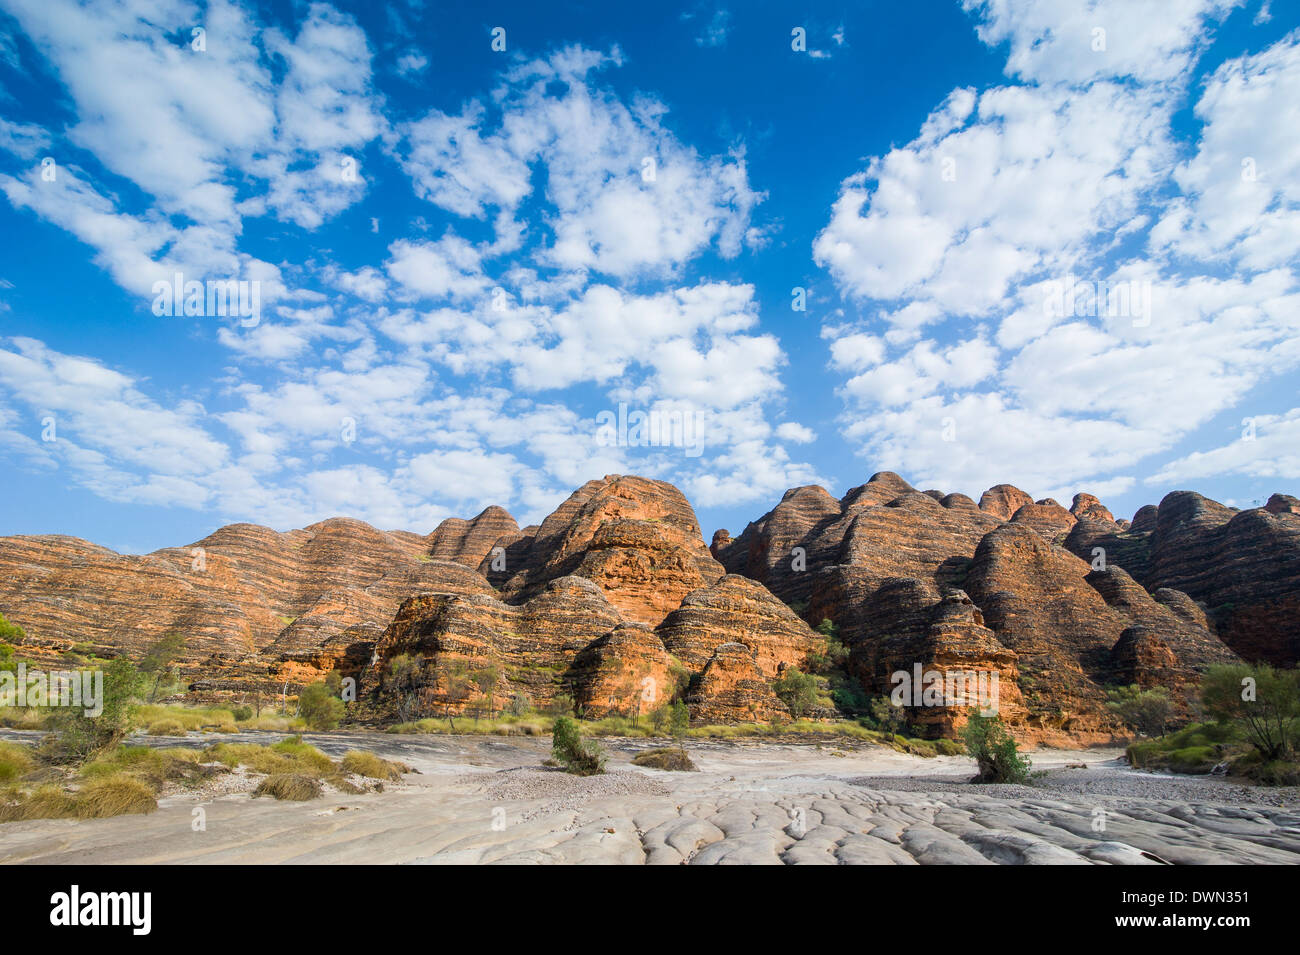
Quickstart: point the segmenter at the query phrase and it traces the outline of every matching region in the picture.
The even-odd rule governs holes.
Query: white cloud
[[[1195,451],[1168,463],[1148,479],[1146,483],[1166,485],[1237,475],[1262,478],[1300,479],[1300,407],[1280,414],[1249,416],[1250,426],[1243,426],[1235,440],[1205,451]]]
[[[1300,254],[1300,30],[1260,53],[1224,63],[1210,78],[1194,110],[1203,124],[1195,156],[1179,166],[1174,177],[1183,193],[1152,231],[1153,246],[1180,257],[1235,263],[1250,270],[1263,270],[1294,263]]]
[[[502,115],[496,129],[487,131],[487,109],[478,100],[467,103],[457,117],[436,110],[402,129],[401,161],[419,196],[461,216],[484,218],[491,207],[500,211],[495,225],[499,234],[526,227],[516,219],[521,202],[532,193],[530,167],[540,162],[546,169],[544,198],[555,213],[528,229],[550,229],[553,241],[541,247],[539,263],[568,270],[590,270],[616,277],[671,274],[713,244],[727,258],[738,254],[746,239],[752,210],[763,197],[749,187],[743,152],[705,159],[676,139],[664,124],[665,106],[644,96],[628,104],[595,82],[600,71],[620,65],[621,54],[570,48],[545,58],[516,65],[493,96]]]
[[[1127,77],[1143,82],[1165,82],[1181,77],[1208,43],[1206,20],[1221,19],[1244,0],[1019,0],[963,0],[963,7],[981,18],[977,28],[981,40],[993,47],[1007,42],[1011,48],[1005,71],[1026,81],[1082,83],[1104,77]]]
[[[823,325],[833,368],[845,373],[843,429],[875,466],[900,471],[925,484],[974,493],[1002,480],[1057,493],[1084,483],[1121,492],[1137,484],[1132,471],[1239,403],[1258,385],[1300,367],[1300,283],[1294,269],[1300,234],[1296,124],[1278,120],[1300,109],[1300,34],[1261,53],[1226,63],[1211,76],[1195,110],[1205,124],[1195,154],[1180,163],[1170,123],[1186,97],[1186,71],[1208,42],[1207,18],[1221,17],[1232,4],[1188,0],[1169,6],[1143,29],[1129,18],[1151,13],[1148,3],[1033,4],[993,0],[966,5],[986,18],[979,32],[986,43],[1010,42],[1008,72],[1035,84],[953,92],[927,119],[914,139],[847,177],[813,252],[863,317]],[[1150,307],[1064,313],[1049,306],[1054,288],[1096,281],[1134,283],[1135,303],[1150,294]],[[1271,175],[1243,187],[1240,160],[1248,150]],[[1085,41],[1093,24],[1105,25],[1108,47],[1094,54]],[[1160,471],[1161,478],[1189,472],[1190,463]]]

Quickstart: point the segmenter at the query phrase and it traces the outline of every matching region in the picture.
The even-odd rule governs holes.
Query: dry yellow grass
[[[278,800],[305,801],[321,797],[323,790],[320,782],[314,778],[300,773],[288,773],[269,776],[259,784],[253,794],[254,797],[271,796]]]
[[[187,731],[180,721],[173,719],[163,719],[149,724],[145,731],[148,736],[187,736]]]
[[[412,768],[402,763],[386,760],[372,753],[358,750],[350,750],[342,758],[342,768],[344,772],[380,780],[398,781],[404,773],[410,773]]]
[[[151,813],[158,808],[153,789],[143,781],[126,774],[90,779],[75,796],[75,815],[81,819],[103,818],[127,814]]]
[[[0,783],[8,783],[23,776],[35,769],[35,764],[28,747],[13,743],[0,742]]]

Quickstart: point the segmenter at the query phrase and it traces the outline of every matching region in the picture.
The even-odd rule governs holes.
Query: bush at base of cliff
[[[1235,726],[1264,763],[1294,760],[1300,732],[1300,671],[1279,670],[1267,665],[1236,664],[1211,667],[1204,677],[1201,688],[1201,699],[1206,713],[1220,723]]]
[[[978,774],[971,782],[984,783],[1026,783],[1030,781],[1031,763],[1027,758],[1019,754],[1016,744],[998,717],[986,717],[973,713],[961,733],[968,754],[978,762]]]
[[[804,673],[796,667],[787,667],[773,684],[773,689],[778,698],[782,701],[795,719],[799,719],[814,709],[818,704],[817,683],[813,675]]]
[[[1129,727],[1144,736],[1151,737],[1164,736],[1173,714],[1173,702],[1167,689],[1162,686],[1144,690],[1137,684],[1114,688],[1108,692],[1108,709],[1115,714]]]
[[[573,719],[562,716],[557,718],[553,726],[553,740],[552,755],[554,760],[569,773],[582,776],[596,775],[604,773],[605,755],[598,743],[582,740],[578,725]]]
[[[1231,726],[1215,724],[1192,724],[1162,738],[1135,742],[1125,752],[1131,766],[1143,769],[1167,769],[1174,772],[1190,774],[1208,774],[1230,754],[1232,744],[1241,745],[1235,731]]]
[[[299,695],[299,712],[309,728],[319,731],[328,731],[336,729],[345,714],[345,705],[325,681],[307,685]]]

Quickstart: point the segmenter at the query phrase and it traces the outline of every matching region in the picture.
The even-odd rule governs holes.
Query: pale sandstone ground
[[[1049,775],[1036,787],[966,786],[973,764],[960,756],[925,760],[878,747],[844,743],[692,742],[687,746],[701,773],[668,773],[631,767],[629,760],[647,741],[604,741],[611,754],[609,775],[583,779],[540,768],[550,739],[402,736],[383,734],[308,734],[307,739],[333,755],[359,747],[405,761],[421,772],[379,794],[352,796],[336,793],[297,805],[220,792],[166,796],[154,814],[85,822],[54,820],[0,824],[0,863],[415,863],[497,863],[1018,864],[1300,863],[1300,794],[1295,790],[1262,790],[1221,780],[1137,773],[1117,763],[1117,750],[1034,753],[1035,765]],[[203,805],[207,831],[193,831],[193,809]],[[202,745],[211,738],[149,741],[161,745]],[[238,739],[269,742],[275,734],[241,734]],[[1088,769],[1063,769],[1083,761]]]

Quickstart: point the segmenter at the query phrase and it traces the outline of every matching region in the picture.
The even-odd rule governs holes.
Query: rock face
[[[1190,492],[1174,492],[1125,523],[1089,493],[1075,494],[1070,509],[1004,484],[975,500],[962,494],[917,490],[893,472],[881,472],[837,499],[821,487],[796,487],[736,537],[720,529],[707,547],[693,510],[679,490],[661,481],[615,474],[585,483],[539,524],[522,528],[501,508],[442,522],[430,535],[382,531],[342,517],[284,533],[248,524],[226,526],[196,544],[128,557],[71,537],[0,537],[0,612],[27,630],[22,655],[52,662],[71,649],[135,655],[168,632],[186,637],[182,664],[196,691],[215,694],[298,687],[335,668],[359,679],[362,718],[403,719],[501,709],[524,698],[539,708],[573,704],[590,716],[640,716],[682,698],[696,721],[761,720],[787,714],[773,686],[787,668],[820,668],[823,695],[840,679],[869,696],[890,696],[910,680],[900,701],[915,731],[952,736],[975,709],[995,708],[1021,739],[1069,744],[1108,740],[1123,731],[1106,705],[1107,691],[1122,683],[1165,687],[1185,706],[1205,668],[1242,657],[1291,666],[1300,660],[1300,501],[1275,493],[1264,507],[1239,512]],[[835,645],[809,624],[833,623]],[[938,685],[937,703],[922,691]]]
[[[768,721],[786,713],[770,687],[749,648],[742,643],[721,643],[712,652],[687,700],[694,719],[708,723],[726,723],[748,721]]]
[[[1025,492],[1009,484],[1000,484],[984,492],[980,498],[979,507],[1002,521],[1008,521],[1023,506],[1033,504],[1033,498]]]
[[[1159,561],[1159,525],[1169,524],[1164,505],[1139,511],[1131,526],[1116,519],[1094,495],[1079,493],[1068,510],[1049,497],[1036,501],[1013,485],[998,485],[982,495],[978,507],[965,495],[917,491],[891,472],[876,475],[837,502],[819,487],[789,491],[774,509],[739,535],[715,538],[713,553],[732,573],[746,573],[792,603],[810,623],[830,618],[849,650],[849,671],[872,694],[886,694],[898,685],[898,674],[998,674],[1001,715],[1023,739],[1075,743],[1108,740],[1123,731],[1107,707],[1107,691],[1119,683],[1168,687],[1184,707],[1201,672],[1236,657],[1218,636],[1224,632],[1197,602],[1211,580],[1230,591],[1221,562],[1202,562],[1199,580],[1177,556],[1184,546],[1171,524],[1163,539],[1171,556]],[[1251,610],[1233,619],[1266,620],[1276,633],[1287,602],[1266,595],[1294,593],[1300,588],[1280,555],[1257,573],[1272,582],[1242,599]],[[1252,512],[1255,516],[1239,535],[1256,541],[1236,548],[1262,559],[1264,538],[1287,553],[1288,502],[1276,497],[1273,510]],[[970,710],[958,706],[914,707],[908,710],[912,725],[950,736]],[[1207,506],[1185,534],[1196,541],[1232,519],[1232,510]]]
[[[427,540],[415,534],[381,532],[358,520],[332,519],[284,534],[250,524],[229,525],[188,547],[166,549],[142,556],[125,556],[74,538],[47,536],[0,538],[0,612],[27,631],[26,654],[52,657],[80,643],[104,652],[133,654],[170,632],[186,637],[182,660],[187,670],[208,683],[228,679],[273,681],[282,656],[316,654],[342,634],[374,640],[407,595],[423,591],[491,593],[483,577],[461,564],[426,558]],[[344,656],[337,645],[322,658]]]
[[[725,572],[704,543],[694,512],[680,491],[668,483],[636,477],[615,475],[585,484],[540,525],[534,534],[505,545],[507,576],[500,587],[507,600],[524,600],[557,576],[575,575],[595,581],[626,620],[654,627],[689,593],[722,577]]]
[[[1162,499],[1150,544],[1150,569],[1144,582],[1148,587],[1179,589],[1205,606],[1222,640],[1244,657],[1292,667],[1300,660],[1300,516],[1289,509],[1284,495],[1273,495],[1267,507],[1238,512],[1191,492],[1173,492]]]
[[[824,650],[826,641],[813,632],[804,621],[760,584],[738,575],[728,575],[712,586],[693,591],[663,622],[656,631],[668,651],[689,668],[698,670],[705,666],[719,646],[725,643],[739,644],[747,647],[764,679],[773,680],[787,666],[803,667],[808,655]]]
[[[521,535],[515,519],[501,507],[491,506],[472,519],[449,518],[441,523],[428,538],[428,555],[433,558],[459,562],[475,569],[486,560],[490,563],[491,550],[501,542],[517,540]]]
[[[536,705],[551,706],[564,693],[589,716],[645,714],[669,701],[692,676],[700,690],[689,698],[694,719],[711,719],[724,712],[751,712],[736,702],[734,686],[742,687],[763,715],[784,711],[768,684],[787,666],[804,666],[808,654],[825,650],[825,641],[761,585],[740,576],[728,576],[705,546],[693,510],[673,486],[636,477],[612,476],[583,485],[530,535],[488,545],[505,551],[507,570],[498,599],[449,597],[431,604],[421,598],[402,609],[375,648],[383,664],[363,687],[389,716],[395,690],[383,677],[394,658],[407,654],[425,661],[416,679],[423,687],[417,708],[423,712],[456,712],[464,707],[464,689],[451,676],[488,671],[496,673],[494,708],[518,693]],[[751,661],[743,676],[727,683],[730,703],[718,703],[711,690],[723,685],[724,675],[738,673],[738,662],[730,651],[713,667],[711,679],[701,682],[720,645],[731,642],[744,647]]]

